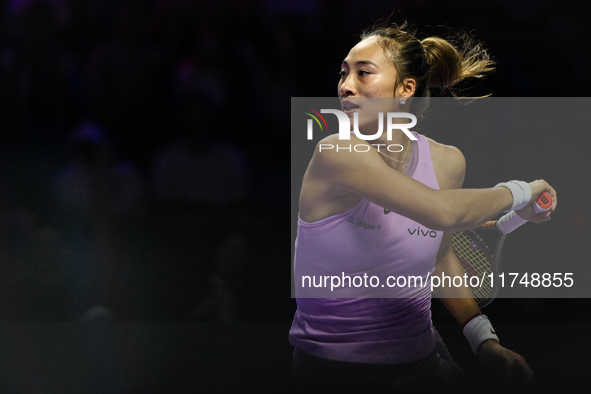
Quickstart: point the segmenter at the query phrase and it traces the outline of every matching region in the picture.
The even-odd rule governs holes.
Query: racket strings
[[[489,298],[492,293],[492,289],[489,275],[492,271],[489,254],[484,245],[476,237],[472,237],[470,232],[454,232],[452,239],[453,250],[460,261],[469,278],[473,276],[477,276],[479,280],[479,286],[471,286],[472,293],[477,302]]]

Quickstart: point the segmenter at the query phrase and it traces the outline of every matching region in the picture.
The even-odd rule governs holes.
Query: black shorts
[[[440,393],[463,393],[467,388],[467,379],[465,374],[455,363],[442,359],[436,350],[426,357],[415,362],[400,364],[370,364],[336,361],[319,358],[295,347],[293,358],[293,375],[295,392],[300,393],[393,393],[427,393],[431,394]]]

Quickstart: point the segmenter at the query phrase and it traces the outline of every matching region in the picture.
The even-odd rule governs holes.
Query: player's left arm
[[[522,385],[528,385],[533,378],[533,372],[522,356],[502,346],[496,340],[488,340],[481,344],[476,353],[480,361],[490,370],[497,375],[509,381]],[[462,187],[465,175],[466,165],[463,155],[457,148],[439,144],[430,140],[430,146],[432,153],[433,162],[438,182],[441,189],[456,189]],[[456,287],[450,287],[442,286],[433,290],[460,325],[464,325],[473,318],[482,313],[473,297],[470,289],[464,286]],[[459,260],[452,249],[452,231],[444,233],[436,259],[433,276],[444,275],[452,277],[456,276],[463,277],[464,271]]]

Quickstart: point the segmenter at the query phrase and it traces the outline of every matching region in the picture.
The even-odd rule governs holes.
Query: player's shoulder
[[[457,147],[440,143],[430,138],[426,138],[428,139],[432,157],[438,160],[444,161],[450,164],[455,167],[462,167],[465,169],[466,162],[463,154]]]
[[[464,180],[466,169],[466,161],[464,156],[460,150],[457,147],[440,143],[428,138],[434,168],[441,188],[460,188],[462,185]]]

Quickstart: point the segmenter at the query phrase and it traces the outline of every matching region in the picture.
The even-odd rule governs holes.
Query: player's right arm
[[[366,152],[357,152],[353,150],[319,149],[322,144],[345,145],[336,134],[319,141],[303,182],[325,188],[324,195],[343,196],[350,193],[409,218],[434,230],[464,230],[476,227],[511,207],[514,199],[508,188],[434,190],[415,180],[389,167],[373,148]],[[529,183],[532,190],[532,202],[542,192],[547,191],[555,198],[556,191],[542,179]],[[346,145],[368,144],[352,135],[350,140]],[[540,218],[547,218],[556,209],[554,205],[550,211],[540,214]],[[299,206],[305,206],[315,202],[303,200]]]

